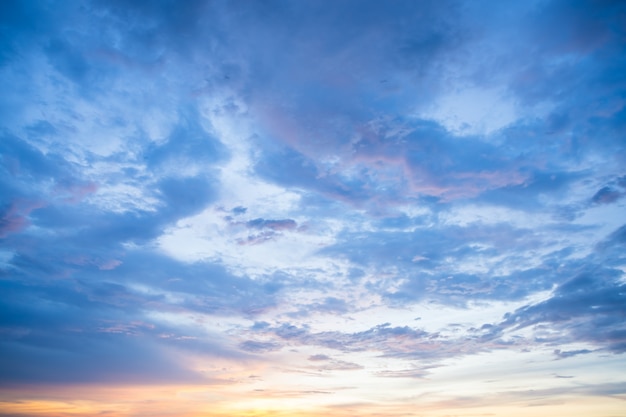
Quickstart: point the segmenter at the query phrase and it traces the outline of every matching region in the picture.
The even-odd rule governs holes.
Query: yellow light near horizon
[[[100,404],[91,402],[81,401],[71,401],[73,402],[42,400],[36,400],[32,401],[1,402],[1,408],[3,413],[9,413],[13,415],[18,415],[22,414],[30,416],[48,416],[67,415],[79,415],[83,416],[98,413]],[[107,411],[114,412],[119,415],[123,415],[124,410],[116,409],[114,407],[107,407]]]
[[[379,402],[339,397],[330,402],[316,404],[315,396],[297,396],[283,392],[267,392],[267,398],[260,392],[252,396],[242,393],[230,393],[208,386],[144,386],[122,387],[91,386],[67,387],[41,387],[33,389],[24,388],[0,391],[0,411],[6,415],[32,417],[97,417],[104,413],[118,417],[279,417],[347,417],[357,415],[363,417],[409,417],[441,417],[453,415],[459,417],[493,416],[512,417],[533,417],[539,415],[548,415],[552,417],[603,417],[613,415],[622,415],[625,409],[623,396],[578,396],[574,394],[562,394],[538,396],[527,395],[523,393],[512,394],[492,392],[481,399],[453,397],[446,400],[444,395],[437,398],[407,398],[405,402]]]

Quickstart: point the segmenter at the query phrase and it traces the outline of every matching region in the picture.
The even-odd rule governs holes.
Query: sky
[[[461,417],[488,416],[617,417],[626,414],[626,5],[622,1],[534,0],[523,1],[123,0],[82,1],[2,0],[0,6],[0,417],[261,417],[266,416]]]

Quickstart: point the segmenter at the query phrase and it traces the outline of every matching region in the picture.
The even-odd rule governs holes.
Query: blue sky
[[[166,416],[359,415],[408,416],[533,415],[615,417],[625,410],[626,296],[626,6],[618,1],[170,1],[2,1],[0,7],[0,385],[0,416]]]

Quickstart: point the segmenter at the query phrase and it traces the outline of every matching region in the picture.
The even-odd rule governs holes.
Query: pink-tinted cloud
[[[83,200],[87,196],[94,193],[98,190],[98,185],[92,181],[87,183],[65,184],[58,184],[53,191],[53,196],[67,203],[75,204]]]
[[[17,200],[10,204],[9,208],[3,213],[0,219],[0,237],[4,238],[11,234],[20,232],[29,226],[30,222],[28,217],[31,212],[35,210],[46,206],[45,202]]]

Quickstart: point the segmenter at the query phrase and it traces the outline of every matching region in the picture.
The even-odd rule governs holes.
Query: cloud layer
[[[102,386],[213,386],[221,400],[187,387],[194,409],[174,408],[182,415],[194,416],[215,400],[215,415],[242,415],[257,408],[269,412],[400,415],[417,404],[437,416],[466,406],[489,412],[483,394],[495,392],[482,375],[481,360],[510,373],[511,381],[497,383],[502,396],[493,406],[533,405],[542,398],[565,398],[574,386],[591,402],[624,396],[624,378],[614,370],[626,351],[625,225],[626,9],[620,2],[560,1],[462,3],[455,1],[224,2],[122,1],[47,2],[5,1],[0,6],[0,305],[0,400],[10,416],[60,415],[77,409],[66,388],[86,383]],[[121,415],[154,415],[142,406],[123,414],[128,400],[93,400],[85,416],[104,411],[107,402]],[[39,413],[23,405],[42,400],[59,401]],[[550,415],[568,415],[566,407],[546,408]],[[592,416],[619,414],[610,405]],[[46,387],[56,394],[28,396]]]

